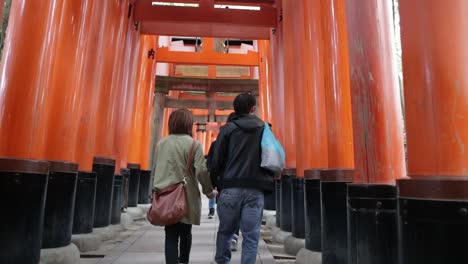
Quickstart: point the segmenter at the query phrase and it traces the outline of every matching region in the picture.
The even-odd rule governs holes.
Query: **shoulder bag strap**
[[[194,139],[190,149],[188,156],[187,162],[185,170],[184,178],[188,177],[190,173],[190,169],[194,159],[194,152],[196,144],[196,142]]]

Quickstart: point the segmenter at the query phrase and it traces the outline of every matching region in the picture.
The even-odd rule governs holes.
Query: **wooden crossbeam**
[[[208,120],[208,115],[195,115],[194,118],[194,123],[203,123],[214,122],[218,122],[225,123],[228,117],[227,115],[222,115],[210,116],[210,120]]]
[[[259,56],[257,52],[248,51],[248,54],[230,54],[226,53],[206,52],[191,52],[169,51],[168,47],[157,48],[156,57],[156,61],[159,62],[185,64],[213,65],[245,66],[259,66]]]
[[[245,4],[252,5],[263,5],[268,4],[266,5],[271,5],[275,4],[275,0],[215,0],[215,3],[218,4],[226,4],[241,5]]]
[[[232,9],[214,8],[213,2],[207,1],[205,0],[206,4],[201,3],[199,8],[171,6],[153,6],[152,3],[155,0],[139,0],[135,2],[134,13],[135,20],[142,22],[150,21],[175,22],[190,24],[191,23],[213,23],[223,25],[251,26],[271,28],[276,26],[277,19],[276,17],[277,13],[275,8],[271,7],[264,7],[260,10],[240,10]]]
[[[140,23],[140,32],[143,34],[153,35],[182,36],[191,36],[206,37],[227,38],[250,39],[268,40],[271,36],[271,29],[263,27],[249,26],[232,25],[200,23],[181,23],[166,21],[145,21]]]
[[[154,6],[152,4],[153,0],[136,0],[134,8],[134,14],[135,20],[139,22],[141,26],[141,33],[146,34],[211,37],[237,38],[248,39],[269,39],[272,28],[276,27],[277,23],[277,13],[270,0],[265,3],[261,3],[262,7],[260,11],[252,10],[243,10],[214,8],[214,4],[221,4],[212,0],[192,1],[187,2],[200,3],[200,7]],[[251,2],[254,3],[254,1],[249,0],[245,3]]]
[[[226,101],[215,101],[215,103],[213,104],[209,104],[211,103],[207,100],[191,100],[181,99],[167,98],[165,103],[165,107],[168,108],[177,108],[198,109],[202,109],[225,110],[229,110],[233,109],[233,107],[232,102]]]
[[[160,76],[156,76],[156,91],[167,91],[171,90],[180,91],[189,91],[212,92],[235,93],[251,93],[258,96],[259,85],[258,80],[240,79],[215,79],[193,78],[176,77]]]

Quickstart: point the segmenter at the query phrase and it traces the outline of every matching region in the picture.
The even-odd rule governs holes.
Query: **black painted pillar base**
[[[115,175],[114,184],[114,191],[112,203],[111,218],[111,225],[120,224],[121,218],[121,191],[123,183],[123,176],[121,175]]]
[[[149,204],[150,202],[151,196],[150,191],[151,171],[147,170],[141,170],[138,197],[138,203],[141,204]]]
[[[345,170],[335,169],[333,170],[325,170],[321,171],[321,187],[322,219],[322,264],[348,264],[347,235],[348,231],[347,224],[347,184],[352,182],[353,176],[353,170]]]
[[[88,234],[93,232],[94,217],[96,194],[96,190],[97,182],[96,173],[92,172],[85,172],[81,171],[78,173],[77,192],[76,190],[75,208],[73,220],[73,227],[72,234]]]
[[[468,235],[468,177],[435,177],[427,176],[418,178],[404,179],[398,181],[399,195],[398,199],[399,213],[398,219],[399,229],[399,264],[429,264],[452,263],[467,263]]]
[[[267,210],[273,211],[276,210],[276,190],[270,193],[265,195],[264,200],[264,209]]]
[[[112,203],[114,184],[115,160],[113,159],[102,157],[95,157],[93,164],[93,170],[97,175],[97,180],[96,199],[95,208],[94,227],[97,228],[106,227],[110,225],[111,221],[111,213]]]
[[[275,190],[276,216],[276,225],[279,229],[280,226],[281,220],[281,179],[275,179]]]
[[[57,248],[66,246],[71,243],[75,199],[78,174],[78,164],[63,162],[50,161],[50,169],[44,218],[44,227],[42,239],[42,248]]]
[[[304,201],[304,178],[292,178],[292,200],[291,204],[292,212],[292,235],[296,238],[305,239],[305,224]]]
[[[280,208],[281,206],[280,213],[281,211],[280,220],[280,227],[282,231],[288,232],[292,232],[292,210],[291,206],[292,200],[292,179],[295,177],[296,169],[290,168],[292,169],[285,169],[282,176],[281,181],[281,195]]]
[[[129,163],[127,167],[130,169],[129,186],[129,188],[128,207],[137,207],[138,203],[138,198],[140,182],[140,174],[141,176],[140,164],[137,164]]]
[[[320,177],[320,170],[305,170],[304,192],[305,222],[305,238],[306,242],[305,246],[307,250],[317,252],[321,252],[321,234],[322,230],[321,217],[321,208]]]
[[[397,263],[397,212],[396,187],[392,185],[370,184],[348,184],[348,264],[393,264]]]
[[[49,163],[40,161],[0,158],[0,201],[2,201],[2,211],[7,214],[0,217],[0,263],[31,264],[35,264],[39,263],[44,219],[44,212],[49,169]]]
[[[129,184],[130,170],[126,168],[121,168],[120,172],[123,177],[123,187],[121,191],[122,191],[122,208],[127,208],[128,206],[129,187]]]

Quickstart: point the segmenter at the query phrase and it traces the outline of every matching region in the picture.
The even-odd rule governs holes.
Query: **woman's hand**
[[[210,194],[206,196],[210,199],[216,198],[218,195],[218,191],[216,190],[212,190],[214,191]]]

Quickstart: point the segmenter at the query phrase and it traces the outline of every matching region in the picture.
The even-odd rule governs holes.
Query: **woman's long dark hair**
[[[170,135],[175,134],[185,134],[191,136],[192,136],[193,127],[194,119],[192,112],[187,109],[180,109],[171,113],[170,117],[169,118],[169,133]]]

